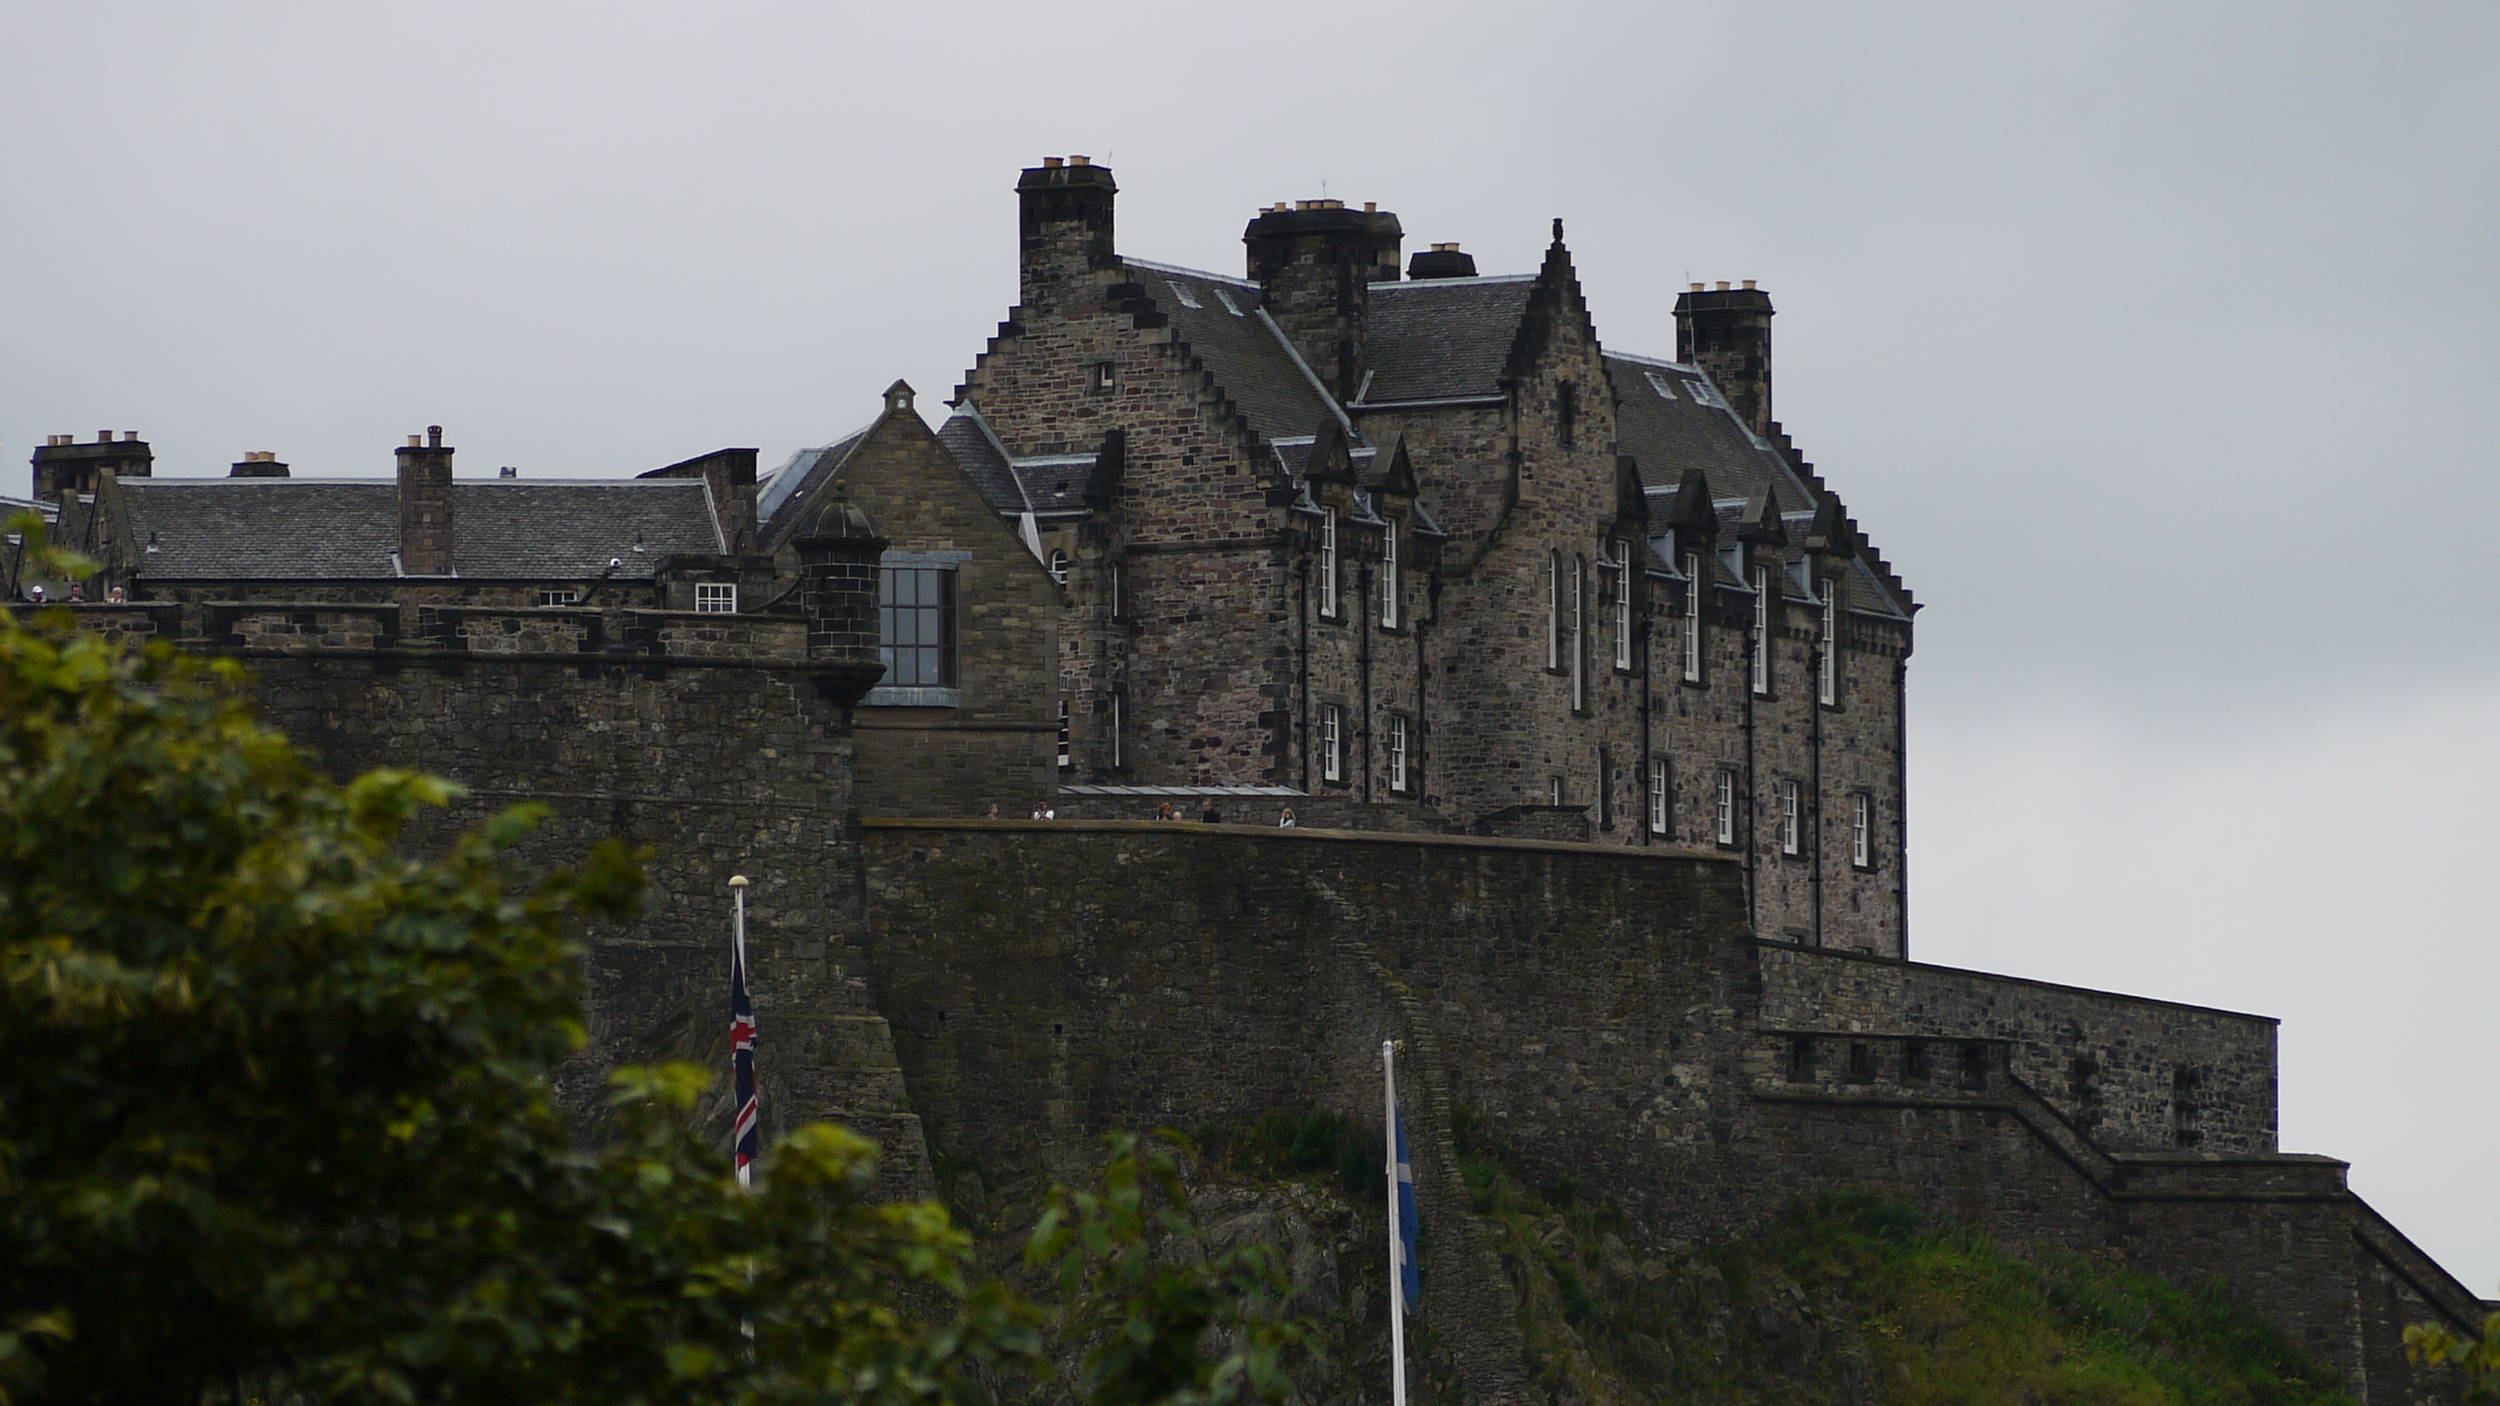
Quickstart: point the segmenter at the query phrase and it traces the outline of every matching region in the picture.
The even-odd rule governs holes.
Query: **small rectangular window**
[[[1873,1044],[1863,1041],[1852,1041],[1848,1048],[1848,1078],[1851,1082],[1864,1083],[1872,1082],[1876,1076],[1876,1059]]]
[[[1715,797],[1714,820],[1715,841],[1722,846],[1736,844],[1736,776],[1733,770],[1723,768],[1718,774]]]
[[[1113,559],[1105,562],[1104,577],[1106,605],[1110,615],[1115,619],[1122,618],[1126,615],[1125,607],[1123,570],[1120,561]]]
[[[1571,633],[1570,650],[1571,706],[1576,711],[1585,711],[1588,705],[1587,670],[1588,657],[1587,638],[1587,609],[1588,575],[1585,559],[1575,559],[1572,580]]]
[[[1670,780],[1668,762],[1663,758],[1654,758],[1649,762],[1647,822],[1650,833],[1660,835],[1668,833],[1670,813]]]
[[[1108,361],[1096,362],[1092,369],[1092,386],[1098,392],[1108,392],[1116,388],[1116,372],[1115,363]]]
[[[1344,761],[1342,709],[1336,704],[1323,704],[1321,710],[1321,755],[1323,780],[1330,782],[1342,782],[1344,775]]]
[[[694,609],[699,612],[712,613],[734,613],[737,609],[737,585],[733,583],[715,583],[705,582],[695,584]]]
[[[1928,1049],[1924,1041],[1913,1039],[1904,1042],[1901,1048],[1901,1077],[1903,1082],[1912,1084],[1923,1083],[1929,1078]]]
[[[1392,714],[1388,721],[1388,768],[1390,789],[1394,792],[1403,793],[1409,790],[1408,767],[1409,741],[1409,721],[1404,715]]]
[[[1989,1070],[1989,1047],[1982,1041],[1966,1041],[1960,1046],[1959,1065],[1960,1084],[1964,1089],[1979,1090],[1987,1087]]]
[[[579,590],[542,588],[538,591],[537,600],[540,607],[566,607],[580,604],[583,595]]]
[[[1558,807],[1564,805],[1564,785],[1563,778],[1559,775],[1555,775],[1549,778],[1549,804]]]
[[[1616,592],[1614,606],[1614,663],[1617,670],[1628,671],[1633,667],[1633,546],[1630,541],[1617,544],[1614,566]]]
[[[1796,780],[1782,780],[1781,785],[1782,808],[1780,836],[1781,853],[1797,857],[1802,851],[1801,785]]]
[[[1871,868],[1872,863],[1872,848],[1873,802],[1870,794],[1858,791],[1851,796],[1852,818],[1852,862],[1859,869]]]
[[[1064,586],[1067,582],[1069,574],[1069,556],[1064,550],[1054,549],[1050,554],[1047,570],[1055,583]]]
[[[1564,628],[1563,599],[1564,585],[1562,560],[1558,551],[1549,551],[1549,589],[1548,652],[1547,669],[1558,670],[1562,667]]]
[[[1056,765],[1062,769],[1070,769],[1073,763],[1072,746],[1072,711],[1068,700],[1062,699],[1058,705],[1058,721],[1056,751]]]
[[[1609,745],[1600,743],[1597,756],[1598,762],[1597,780],[1601,828],[1611,829],[1614,824],[1612,753]]]
[[[1108,750],[1110,767],[1116,769],[1124,765],[1124,694],[1116,691],[1109,696]]]
[[[1788,1043],[1786,1077],[1791,1082],[1811,1082],[1814,1078],[1814,1040],[1807,1036],[1791,1036]]]
[[[1339,612],[1338,518],[1334,509],[1327,509],[1322,514],[1320,541],[1320,613],[1323,618],[1336,618]]]
[[[1396,629],[1400,622],[1399,579],[1399,527],[1394,520],[1385,524],[1381,570],[1381,623],[1384,628]]]

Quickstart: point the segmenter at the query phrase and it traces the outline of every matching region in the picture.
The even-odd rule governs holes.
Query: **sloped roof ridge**
[[[1605,358],[1643,366],[1674,370],[1697,376],[1704,374],[1698,366],[1666,359],[1625,352],[1609,348],[1601,352]]]
[[[1254,292],[1261,291],[1258,284],[1246,278],[1220,274],[1204,270],[1121,255],[1119,259],[1124,267],[1169,275],[1176,275],[1220,283]]]
[[[959,419],[968,420],[1002,464],[1008,465],[1010,470],[1005,479],[1015,488],[1024,512],[1035,511],[1030,495],[1019,478],[1012,472],[1013,458],[979,409],[975,401],[967,397],[951,407],[952,413],[940,427],[939,436],[942,443],[944,424]],[[970,477],[970,468],[958,458],[958,466]]]
[[[1835,504],[1847,529],[1853,537],[1859,559],[1896,597],[1905,615],[1913,614],[1919,608],[1914,596],[1889,562],[1875,546],[1837,493],[1832,491],[1813,467],[1797,449],[1792,438],[1777,420],[1769,422],[1767,438],[1773,450],[1819,498],[1828,496]]]
[[[1270,316],[1265,307],[1255,309],[1258,320],[1278,342],[1296,368],[1300,370],[1323,405],[1335,418],[1343,432],[1360,443],[1362,437],[1345,409],[1335,398]]]
[[[1414,289],[1430,289],[1533,282],[1540,274],[1526,273],[1426,279],[1393,279],[1374,282],[1369,291],[1373,293]]]

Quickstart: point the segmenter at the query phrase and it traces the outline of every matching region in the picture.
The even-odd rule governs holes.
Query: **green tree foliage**
[[[2418,1362],[2452,1365],[2461,1371],[2465,1385],[2461,1400],[2468,1402],[2500,1402],[2500,1311],[2486,1316],[2479,1338],[2463,1336],[2436,1322],[2408,1326],[2403,1335],[2409,1358]]]
[[[807,1127],[775,1145],[762,1185],[739,1192],[718,1152],[686,1127],[710,1072],[670,1065],[620,1075],[621,1137],[598,1151],[576,1148],[550,1100],[549,1072],[584,1039],[575,986],[577,924],[630,913],[641,880],[632,855],[608,845],[571,871],[529,873],[509,853],[538,817],[527,807],[502,813],[433,859],[398,852],[402,825],[453,794],[442,781],[392,770],[334,784],[252,715],[235,669],[83,635],[57,610],[26,625],[0,618],[0,1402],[195,1402],[305,1394],[323,1402],[972,1403],[1048,1369],[1058,1329],[1090,1346],[1072,1396],[1113,1406],[1225,1406],[1280,1398],[1295,1332],[1262,1316],[1282,1295],[1273,1264],[1255,1250],[1210,1256],[1188,1225],[1174,1158],[1161,1148],[1118,1147],[1102,1190],[1065,1196],[1035,1242],[1069,1292],[1048,1310],[977,1274],[969,1240],[937,1205],[875,1202],[871,1144],[834,1126]]]

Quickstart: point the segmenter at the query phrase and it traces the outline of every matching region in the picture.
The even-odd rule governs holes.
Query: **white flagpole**
[[[733,940],[736,964],[744,972],[746,959],[745,900],[748,881],[743,875],[735,875],[729,881],[734,898]],[[742,1188],[751,1187],[752,1165],[742,1162],[736,1169],[737,1184]],[[752,1329],[750,1324],[748,1331],[751,1338]]]
[[[1387,1209],[1393,1379],[1393,1406],[1406,1406],[1406,1379],[1404,1359],[1404,1314],[1400,1191],[1398,1173],[1398,1117],[1394,1062],[1396,1042],[1384,1039],[1382,1047],[1386,1109],[1385,1125]]]

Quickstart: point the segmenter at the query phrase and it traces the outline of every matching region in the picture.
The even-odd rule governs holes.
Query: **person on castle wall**
[[[999,803],[991,802],[988,807],[986,818],[993,821],[1001,819]]]
[[[1174,807],[1169,800],[1159,803],[1154,819],[1158,821],[1173,821],[1178,818]]]
[[[1292,807],[1284,807],[1277,822],[1278,828],[1294,828],[1298,825],[1295,813]]]
[[[1200,812],[1198,818],[1203,823],[1222,823],[1222,817],[1212,797],[1202,798]]]
[[[107,599],[108,603],[119,604],[126,603],[126,594],[123,587],[116,585],[110,589]]]
[[[1045,799],[1034,802],[1030,819],[1037,820],[1050,820],[1055,819],[1055,809],[1050,801]]]

